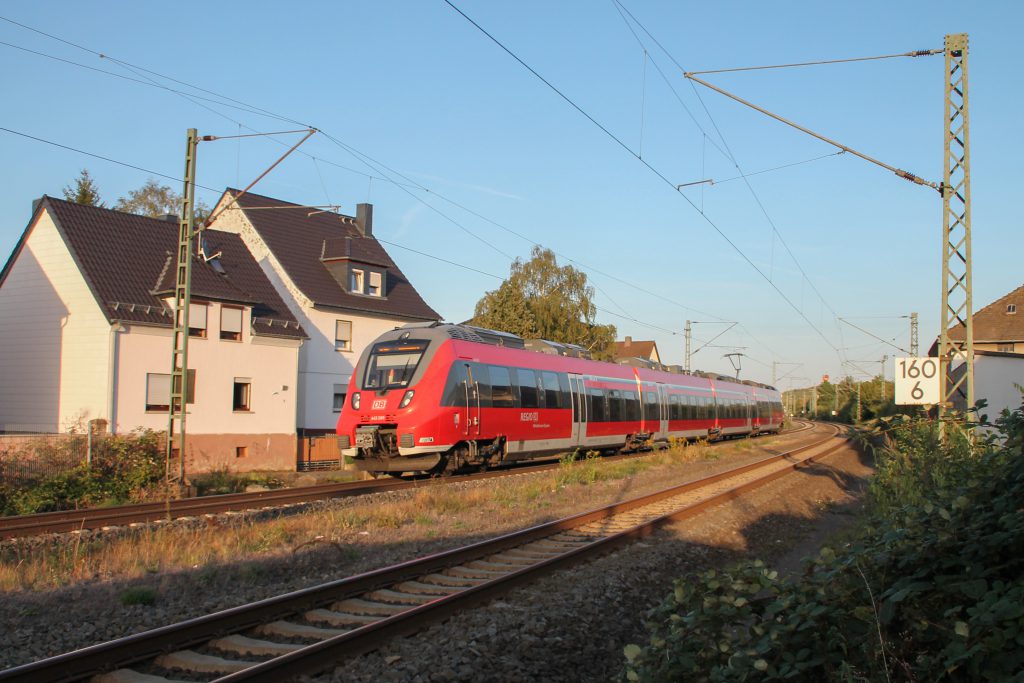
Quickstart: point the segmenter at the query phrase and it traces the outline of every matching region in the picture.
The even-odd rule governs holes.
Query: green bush
[[[33,480],[0,486],[0,514],[28,514],[130,502],[145,499],[151,490],[162,482],[164,475],[164,459],[161,435],[150,430],[140,430],[127,435],[108,436],[94,442],[92,464],[83,463],[56,474],[38,476]],[[54,452],[45,454],[49,458],[63,457],[58,450],[72,448],[72,444],[45,447]]]
[[[826,681],[903,681],[1020,680],[1024,672],[1024,510],[1019,503],[1024,497],[1024,414],[1019,410],[998,420],[1004,443],[987,442],[974,447],[954,434],[945,445],[936,438],[933,423],[910,420],[892,424],[891,445],[878,453],[878,476],[872,487],[869,513],[855,540],[837,552],[825,548],[799,581],[783,581],[760,562],[743,564],[724,572],[709,572],[676,582],[674,592],[651,615],[649,645],[625,647],[627,681],[763,681],[784,679]]]

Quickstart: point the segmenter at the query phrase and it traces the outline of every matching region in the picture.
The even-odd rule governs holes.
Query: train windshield
[[[399,388],[407,386],[411,380],[429,342],[425,340],[403,340],[395,342],[381,342],[374,345],[368,360],[362,389],[373,389],[378,390]]]

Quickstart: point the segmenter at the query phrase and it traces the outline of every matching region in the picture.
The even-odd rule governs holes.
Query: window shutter
[[[147,373],[147,388],[146,405],[159,406],[165,406],[169,404],[170,388],[170,374]]]
[[[208,306],[204,304],[191,303],[189,310],[189,325],[191,328],[202,329],[207,329],[207,314]]]
[[[222,307],[221,312],[221,332],[227,332],[240,333],[242,330],[242,309]]]

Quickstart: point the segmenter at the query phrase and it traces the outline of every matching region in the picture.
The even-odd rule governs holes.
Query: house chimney
[[[627,336],[625,337],[624,346],[626,347],[630,347],[631,345],[632,340],[631,336]]]
[[[356,225],[360,232],[365,237],[372,237],[372,227],[373,205],[368,203],[359,203],[357,207]]]
[[[180,217],[176,214],[167,213],[160,216],[160,219],[167,222],[179,223]]]

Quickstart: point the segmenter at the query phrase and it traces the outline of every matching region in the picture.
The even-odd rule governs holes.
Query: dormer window
[[[369,275],[369,283],[370,281],[369,289],[367,293],[371,296],[376,296],[378,297],[382,295],[382,274],[379,272],[375,272],[371,271]]]
[[[365,292],[364,285],[364,271],[360,269],[352,269],[350,277],[350,289],[352,293],[362,294]]]
[[[1007,314],[1016,314],[1017,310],[1016,305],[1014,304],[1008,304],[1007,307],[1007,311],[1006,309]]]

